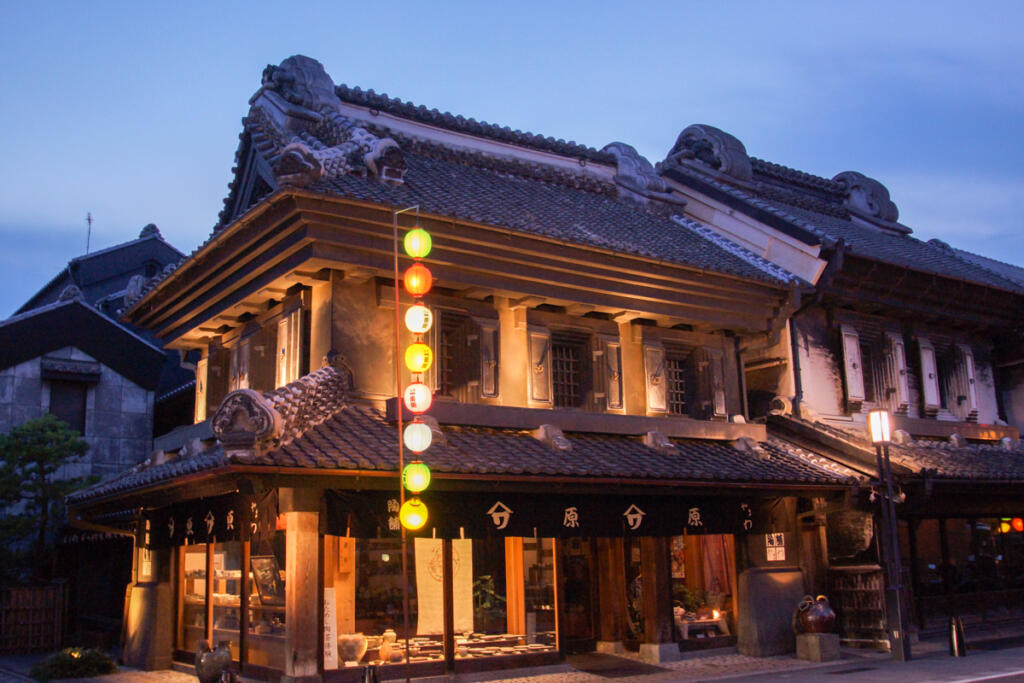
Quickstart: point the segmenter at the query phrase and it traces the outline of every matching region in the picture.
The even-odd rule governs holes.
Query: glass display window
[[[285,637],[285,589],[287,585],[285,531],[278,528],[271,538],[250,544],[247,573],[248,577],[247,599],[249,604],[246,644],[246,663],[279,670],[284,669]]]
[[[241,606],[242,588],[242,544],[238,542],[218,543],[213,545],[213,574],[211,595],[213,619],[213,644],[226,642],[230,643],[233,661],[239,661],[240,651]]]
[[[207,596],[208,592],[207,571],[207,544],[200,544],[178,548],[179,586],[177,612],[177,622],[176,645],[179,650],[194,653],[200,641],[207,639]]]

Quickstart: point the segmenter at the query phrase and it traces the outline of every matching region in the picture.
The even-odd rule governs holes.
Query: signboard
[[[754,498],[720,498],[689,496],[619,496],[564,493],[529,494],[500,492],[491,493],[430,491],[420,496],[431,512],[427,524],[412,535],[431,538],[542,537],[562,537],[674,536],[684,534],[738,534],[764,532],[768,524]],[[398,496],[389,492],[369,491],[363,492],[329,491],[326,503],[326,533],[373,538],[399,535]]]
[[[337,611],[335,591],[334,587],[324,587],[323,600],[324,604],[323,615],[324,625],[323,629],[324,641],[323,649],[324,655],[324,661],[323,665],[325,670],[338,669],[338,637],[336,631],[336,615]]]

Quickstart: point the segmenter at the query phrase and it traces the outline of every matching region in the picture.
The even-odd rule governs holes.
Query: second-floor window
[[[589,391],[590,360],[588,356],[588,343],[586,337],[563,333],[554,333],[551,339],[551,374],[554,406],[559,407],[583,407],[587,400]]]
[[[666,357],[665,366],[666,393],[668,413],[678,415],[686,415],[688,411],[687,391],[688,387],[687,377],[688,371],[688,362],[684,357],[676,355],[670,355]]]

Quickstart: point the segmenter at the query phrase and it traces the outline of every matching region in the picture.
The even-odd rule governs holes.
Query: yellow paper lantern
[[[432,393],[428,387],[421,382],[413,382],[406,387],[403,396],[403,400],[406,407],[409,411],[415,414],[419,414],[427,411],[432,403]]]
[[[429,468],[425,463],[418,461],[414,461],[405,466],[402,477],[404,487],[414,494],[418,494],[428,487],[431,479],[431,473]]]
[[[407,347],[405,354],[405,362],[408,369],[414,373],[421,373],[425,372],[431,367],[433,359],[433,350],[426,344],[418,342]]]
[[[423,334],[431,329],[434,317],[432,311],[427,307],[421,304],[417,304],[410,307],[405,314],[405,323],[408,330],[415,334]]]
[[[415,227],[406,234],[404,240],[404,249],[409,256],[416,259],[424,258],[430,253],[432,245],[432,240],[429,233],[425,230],[419,227]]]
[[[425,450],[431,445],[433,436],[429,426],[417,420],[406,425],[403,435],[403,440],[406,447],[411,451],[415,453],[419,453]]]
[[[413,497],[406,501],[400,509],[399,516],[400,522],[406,529],[413,530],[417,530],[421,528],[425,525],[428,516],[427,507],[417,498]]]

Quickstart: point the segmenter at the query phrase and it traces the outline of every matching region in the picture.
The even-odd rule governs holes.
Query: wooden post
[[[443,649],[446,671],[454,671],[455,649],[454,624],[454,612],[453,608],[454,596],[454,576],[453,549],[452,540],[447,538],[442,541],[442,571],[443,593]]]
[[[249,541],[242,541],[241,546],[241,577],[239,589],[239,600],[240,604],[239,615],[239,661],[240,669],[248,661],[248,640],[250,624],[249,616],[250,594],[249,568],[250,564],[251,548]]]
[[[211,648],[216,646],[213,639],[214,604],[212,596],[214,591],[213,577],[214,573],[214,543],[208,543],[206,546],[206,565],[205,588],[205,622],[206,622],[204,635]]]
[[[679,650],[672,637],[673,621],[671,594],[669,555],[669,539],[665,537],[641,537],[642,586],[642,601],[644,621],[644,641],[641,645],[641,657],[653,662],[673,661],[679,658]]]
[[[526,635],[525,587],[523,561],[523,537],[506,537],[505,542],[506,595],[507,633],[522,635]]]
[[[320,600],[320,564],[319,517],[320,491],[309,489],[280,489],[279,506],[285,519],[286,532],[285,631],[285,650],[284,673],[281,680],[288,683],[319,683],[322,679],[320,653],[322,646],[322,614]]]
[[[626,616],[626,587],[624,543],[622,538],[613,538],[603,537],[597,539],[597,554],[599,619],[598,652],[622,652],[622,639],[626,630],[625,620]]]

